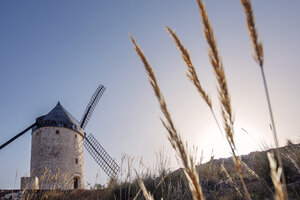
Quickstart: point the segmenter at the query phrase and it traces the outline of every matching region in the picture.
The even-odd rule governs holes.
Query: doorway
[[[74,189],[78,189],[78,184],[79,186],[78,182],[78,178],[76,176],[74,179]]]

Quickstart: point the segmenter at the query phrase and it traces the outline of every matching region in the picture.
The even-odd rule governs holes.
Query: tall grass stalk
[[[294,160],[296,159],[294,159],[287,153],[284,154],[283,152],[282,155],[286,157],[286,159],[287,157],[289,161],[290,159],[290,161],[294,166],[299,174],[300,174],[300,168],[296,161]]]
[[[274,193],[271,188],[270,188],[265,180],[259,176],[258,175],[255,171],[250,168],[246,163],[242,161],[242,164],[245,169],[252,175],[258,179],[269,191],[270,193],[274,194]]]
[[[190,57],[190,55],[188,51],[184,46],[175,32],[171,30],[167,25],[165,28],[170,34],[181,53],[184,61],[188,68],[188,72],[186,72],[186,74],[187,76],[194,85],[198,91],[200,95],[206,103],[208,106],[219,129],[219,130],[223,137],[225,137],[218,121],[216,117],[215,113],[213,109],[212,103],[210,98],[206,91],[205,91],[201,85],[197,74],[194,66]]]
[[[138,55],[143,63],[146,71],[148,75],[149,81],[158,100],[161,110],[165,116],[165,120],[161,119],[163,125],[169,133],[168,138],[173,148],[179,156],[184,167],[184,171],[188,181],[190,189],[192,193],[194,200],[200,200],[204,199],[201,188],[199,182],[199,178],[195,169],[194,160],[193,162],[193,157],[188,155],[184,144],[179,134],[176,129],[168,109],[166,102],[160,89],[157,81],[156,77],[152,68],[148,62],[144,54],[136,43],[133,37],[130,35],[131,40],[134,45],[135,50]]]
[[[139,190],[133,199],[133,200],[137,200],[138,197],[142,189],[139,189]]]
[[[284,200],[284,196],[283,191],[281,185],[280,179],[282,171],[282,168],[280,167],[279,166],[277,170],[277,165],[275,160],[274,157],[273,153],[268,152],[267,154],[270,165],[271,175],[271,177],[275,190],[276,193],[275,200]]]
[[[218,88],[217,88],[219,96],[219,100],[221,104],[221,109],[224,127],[226,135],[226,138],[230,146],[231,150],[233,154],[233,160],[239,176],[243,186],[245,198],[248,200],[252,200],[246,186],[244,179],[241,161],[240,157],[238,156],[234,139],[234,121],[231,106],[231,102],[224,70],[221,58],[219,54],[215,37],[213,31],[212,27],[208,18],[207,12],[203,0],[197,0],[198,5],[203,25],[204,34],[207,42],[209,46],[209,50],[208,52],[209,58],[214,70],[218,83]]]
[[[280,166],[282,170],[281,177],[282,179],[284,195],[285,199],[288,199],[288,196],[286,186],[286,182],[283,167],[282,160],[278,149],[279,147],[278,139],[276,129],[273,113],[271,105],[270,97],[266,80],[264,69],[264,60],[263,47],[262,43],[258,41],[258,37],[254,15],[251,2],[250,0],[240,0],[244,10],[244,12],[246,16],[247,26],[251,41],[252,41],[252,45],[254,49],[254,57],[255,61],[259,64],[261,71],[264,87],[267,100],[268,108],[270,116],[271,122],[274,141],[276,148],[276,155]]]
[[[140,176],[139,176],[137,172],[136,171],[137,180],[140,187],[146,200],[154,200],[153,196],[152,196],[148,190],[146,188],[143,181]]]
[[[225,174],[227,178],[229,183],[232,184],[235,189],[241,198],[243,197],[240,191],[237,186],[232,179],[230,175],[222,163],[221,165],[221,173],[223,171]]]

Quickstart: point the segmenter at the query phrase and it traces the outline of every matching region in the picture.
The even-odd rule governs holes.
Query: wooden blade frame
[[[92,134],[88,134],[90,135],[87,137],[85,137],[84,144],[85,148],[87,149],[90,154],[98,164],[110,178],[115,178],[117,175],[120,169],[120,168],[113,158],[111,158],[107,152],[105,150],[95,138]]]
[[[35,123],[33,124],[18,134],[9,140],[5,143],[0,146],[0,150],[15,140],[19,137],[26,133],[26,132],[32,128],[37,124]]]
[[[103,94],[105,90],[105,88],[101,83],[94,93],[90,101],[80,122],[80,127],[83,129],[85,129],[86,126],[96,106],[99,100]]]

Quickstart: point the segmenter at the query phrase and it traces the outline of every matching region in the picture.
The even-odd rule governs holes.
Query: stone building
[[[81,129],[79,124],[71,114],[59,103],[47,114],[36,119],[36,126],[32,128],[32,141],[31,154],[30,177],[21,177],[21,189],[27,188],[28,189],[69,189],[84,188],[84,166],[83,147],[84,131]]]

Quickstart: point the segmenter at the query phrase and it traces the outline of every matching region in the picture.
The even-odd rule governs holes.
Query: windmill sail
[[[115,178],[119,172],[120,168],[117,164],[109,155],[100,144],[94,137],[91,133],[87,138],[85,133],[84,134],[84,146],[90,154],[98,164],[110,178]],[[80,127],[84,130],[86,126],[98,102],[105,90],[104,86],[100,84],[94,93],[88,104],[80,122]]]
[[[5,146],[9,144],[15,140],[19,137],[26,133],[26,132],[32,128],[37,124],[35,123],[33,124],[18,134],[9,140],[5,143],[0,146],[0,150],[5,147]]]
[[[96,106],[98,102],[105,90],[105,88],[101,83],[94,93],[88,105],[82,118],[80,122],[80,127],[83,129],[85,129],[86,126]]]
[[[90,154],[98,164],[110,178],[115,178],[117,175],[120,169],[120,168],[117,164],[109,155],[105,150],[95,138],[92,134],[88,134],[90,135],[87,137],[85,137],[84,144],[85,148],[87,149]]]

